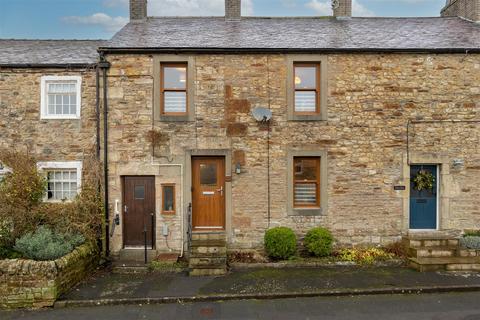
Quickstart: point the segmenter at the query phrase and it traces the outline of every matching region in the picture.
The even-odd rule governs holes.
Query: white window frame
[[[37,163],[37,168],[42,172],[46,172],[50,170],[54,170],[61,169],[69,170],[76,169],[77,173],[77,193],[81,192],[82,170],[83,165],[81,161],[67,161],[65,162],[41,162]],[[60,200],[49,200],[47,197],[47,192],[43,198],[44,202],[64,202]],[[68,203],[71,200],[67,200]]]
[[[81,92],[82,76],[42,76],[41,81],[41,119],[81,119]],[[54,82],[57,81],[76,81],[76,98],[77,106],[75,115],[71,114],[67,114],[55,115],[48,114],[48,101],[47,82]]]

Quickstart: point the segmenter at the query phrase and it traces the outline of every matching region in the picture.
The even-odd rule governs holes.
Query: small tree
[[[38,172],[35,158],[27,153],[7,150],[0,150],[0,161],[12,170],[0,184],[0,222],[0,246],[12,247],[16,239],[28,233],[33,232],[41,225],[49,226],[52,231],[62,234],[79,234],[92,241],[101,236],[101,229],[103,213],[102,198],[100,194],[100,185],[101,177],[100,163],[91,155],[95,152],[85,153],[90,155],[84,159],[84,167],[89,169],[84,171],[82,179],[82,190],[73,201],[60,203],[48,203],[42,202],[46,188],[46,178]]]
[[[3,245],[12,245],[15,239],[28,232],[35,230],[38,222],[34,210],[41,202],[44,195],[46,184],[45,178],[37,172],[36,162],[34,157],[28,154],[9,150],[0,150],[0,161],[12,170],[6,176],[0,184],[0,219],[6,226],[10,235],[3,237]]]

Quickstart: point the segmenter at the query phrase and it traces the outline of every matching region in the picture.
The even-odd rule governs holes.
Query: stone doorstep
[[[134,261],[139,263],[144,262],[144,256],[145,252],[144,249],[123,249],[119,251],[118,255],[114,256],[113,259],[115,261],[125,261],[130,262]],[[156,250],[148,249],[147,252],[147,257],[148,261],[150,261],[154,260],[157,256],[157,252]]]
[[[226,241],[226,233],[224,232],[193,232],[192,235],[192,239],[191,237],[192,242],[196,241],[207,240],[221,240]]]
[[[452,246],[440,246],[438,247],[419,247],[409,248],[409,254],[410,256],[419,258],[422,257],[433,257],[431,258],[440,257],[455,257],[458,251],[458,247]]]
[[[449,239],[456,238],[459,234],[455,233],[454,235],[452,232],[446,231],[409,231],[408,235],[403,236],[403,238],[415,240],[430,239]]]
[[[204,246],[201,246],[197,247],[191,247],[190,254],[191,255],[206,255],[204,256],[210,255],[214,256],[215,255],[227,255],[227,248],[224,246],[219,247],[217,246],[206,247]]]
[[[226,266],[225,268],[203,268],[205,269],[199,268],[190,270],[189,275],[192,276],[218,276],[225,275],[227,272]]]
[[[476,264],[450,264],[446,265],[446,270],[449,271],[480,271],[480,263]]]
[[[427,257],[420,257],[418,258],[409,258],[409,265],[413,268],[422,272],[429,271],[437,271],[441,270],[454,271],[479,271],[480,261],[480,257],[439,257],[435,258]]]
[[[457,239],[453,239],[449,238],[451,239],[405,239],[403,240],[406,245],[410,248],[436,247],[449,247],[458,246],[459,244],[459,240]]]
[[[221,267],[219,266],[225,267],[227,261],[226,257],[204,258],[206,257],[191,257],[189,263],[189,267],[191,268],[206,267]]]
[[[226,241],[224,240],[213,239],[211,240],[192,240],[191,244],[190,245],[191,249],[193,247],[226,247]]]
[[[149,268],[145,266],[123,266],[125,267],[118,266],[120,267],[113,267],[112,269],[112,273],[117,274],[145,274],[149,272]]]
[[[475,264],[480,263],[480,257],[443,257],[433,258],[421,257],[419,258],[410,258],[408,259],[413,260],[421,264],[427,265],[430,264],[445,264],[443,265],[452,264]]]
[[[458,250],[458,255],[462,257],[476,257],[476,256],[480,257],[480,250],[472,249],[471,249],[462,248]]]

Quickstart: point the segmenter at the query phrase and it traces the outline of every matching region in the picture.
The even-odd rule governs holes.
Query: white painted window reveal
[[[38,164],[39,169],[45,174],[47,181],[47,186],[44,201],[54,202],[69,201],[73,200],[77,196],[81,189],[82,161],[70,161],[68,162],[42,162]]]
[[[44,76],[41,80],[41,119],[80,119],[81,113],[81,84],[82,78],[79,76]]]

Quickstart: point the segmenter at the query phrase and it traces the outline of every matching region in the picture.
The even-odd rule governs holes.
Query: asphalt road
[[[278,300],[253,300],[205,303],[133,306],[110,306],[86,308],[73,308],[30,311],[0,312],[0,319],[5,320],[21,319],[70,320],[86,319],[90,320],[105,319],[119,320],[134,319],[193,319],[197,320],[210,319],[273,319],[277,320],[286,319],[353,319],[357,320],[394,319],[470,320],[480,320],[480,292],[473,293],[456,293],[442,294],[370,296],[288,299]]]

